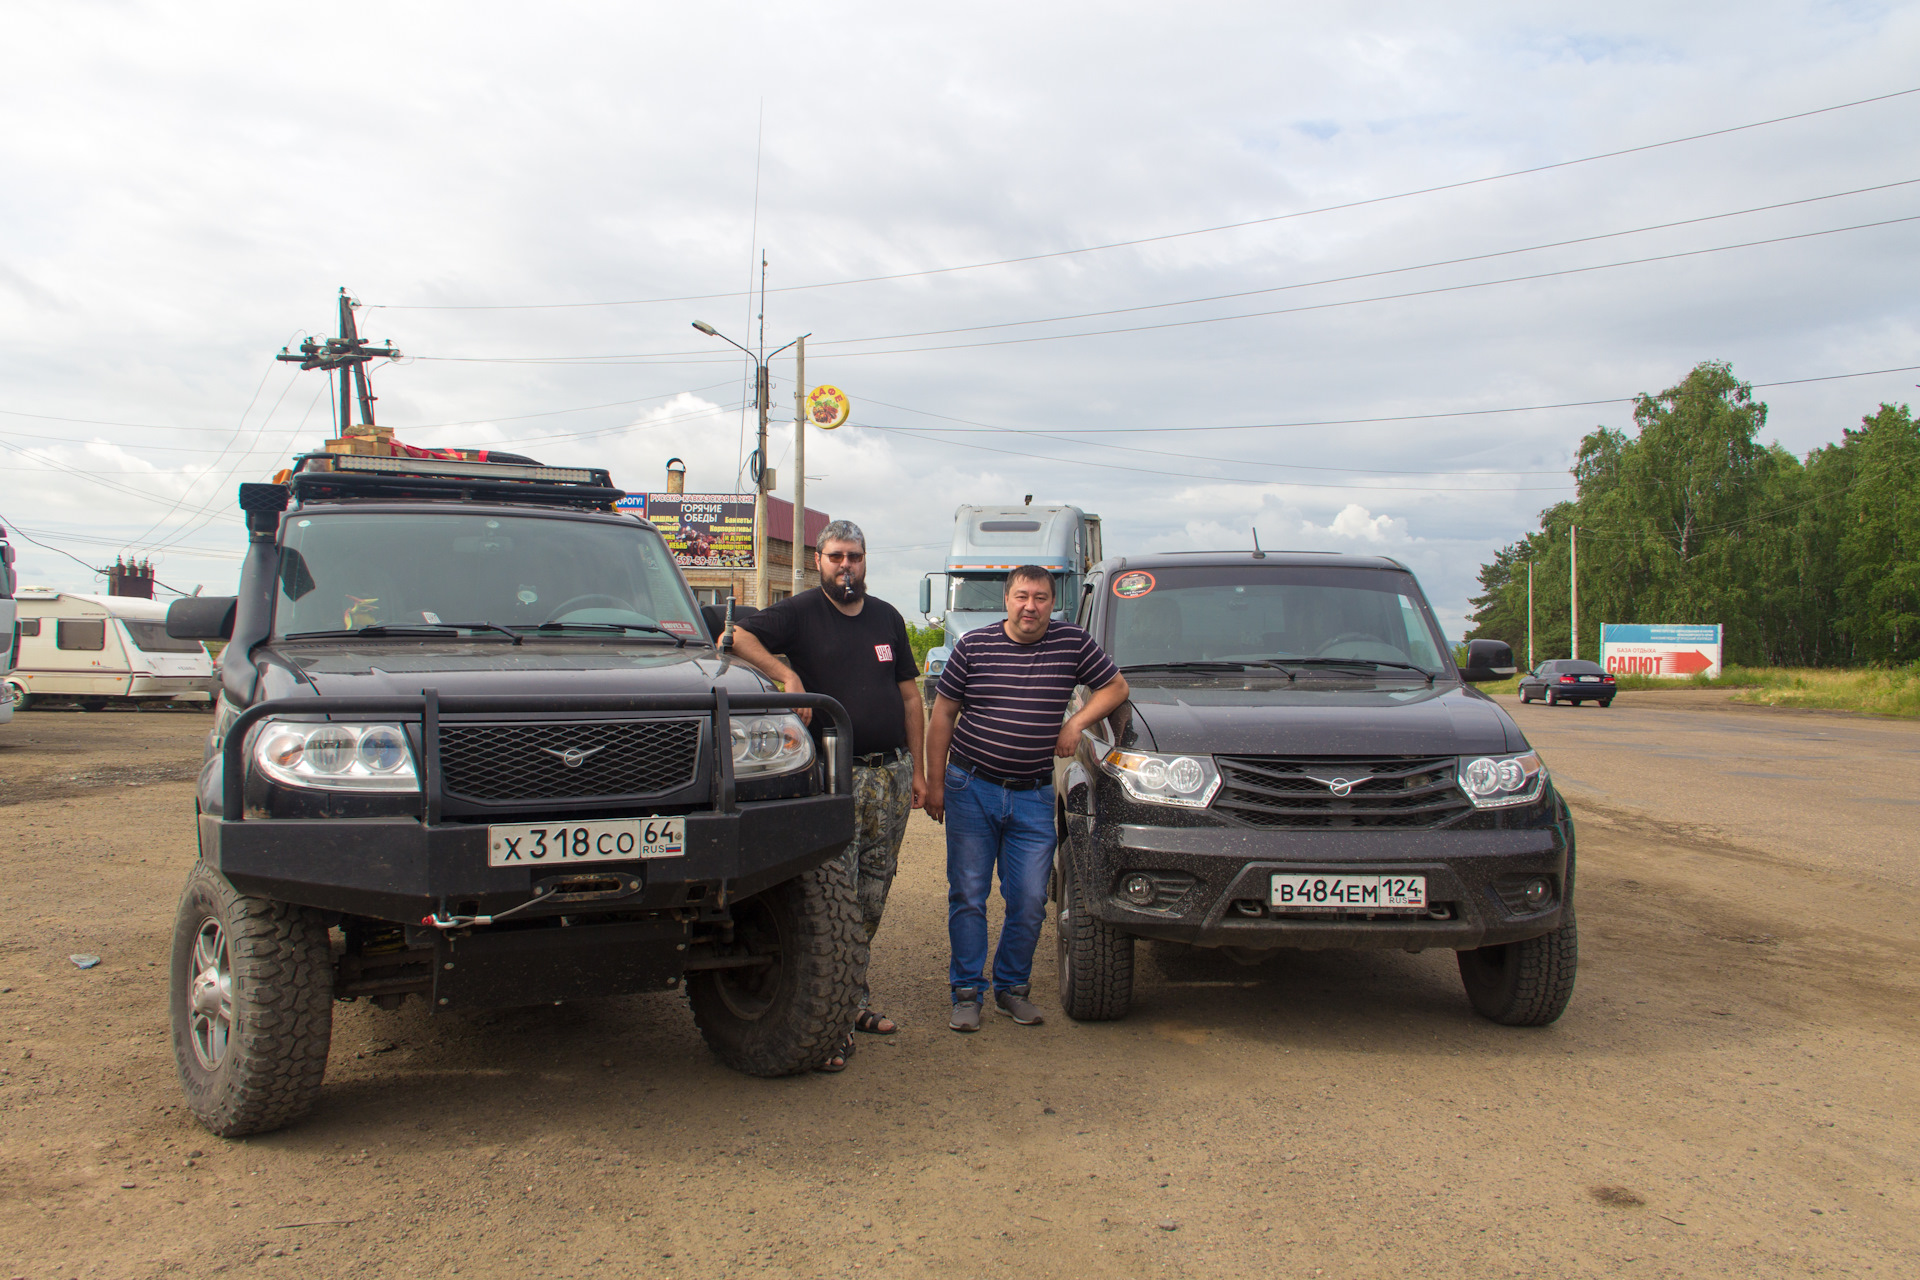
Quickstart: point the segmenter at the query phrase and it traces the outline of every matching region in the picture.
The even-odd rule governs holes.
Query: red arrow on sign
[[[1662,658],[1662,666],[1679,674],[1688,675],[1699,673],[1710,669],[1713,664],[1712,660],[1699,651],[1689,651],[1672,653]]]

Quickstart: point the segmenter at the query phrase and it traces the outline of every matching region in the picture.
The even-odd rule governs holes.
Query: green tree
[[[1853,472],[1842,507],[1843,529],[1838,538],[1838,563],[1842,574],[1837,595],[1837,621],[1859,659],[1879,663],[1903,663],[1920,658],[1920,434],[1907,406],[1884,405],[1856,431],[1848,430],[1841,450],[1854,454]]]

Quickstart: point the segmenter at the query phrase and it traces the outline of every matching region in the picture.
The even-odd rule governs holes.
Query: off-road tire
[[[1547,1026],[1563,1014],[1574,988],[1577,969],[1577,929],[1573,907],[1569,901],[1560,926],[1546,934],[1519,942],[1458,952],[1457,961],[1467,995],[1477,1013],[1497,1023],[1512,1026]]]
[[[1095,918],[1089,908],[1087,894],[1069,856],[1063,855],[1060,861],[1056,925],[1059,997],[1063,1011],[1077,1021],[1102,1021],[1122,1019],[1131,1011],[1136,939]]]
[[[686,992],[697,1026],[709,1047],[727,1067],[758,1077],[790,1076],[817,1068],[840,1049],[855,1019],[868,958],[868,946],[852,873],[842,857],[834,859],[734,906],[736,946],[749,952],[777,954],[774,964],[755,969],[698,970],[688,975]]]
[[[241,894],[218,872],[198,861],[185,884],[178,910],[171,961],[171,1022],[177,1070],[189,1108],[207,1129],[221,1137],[238,1137],[277,1129],[300,1117],[312,1107],[323,1082],[331,1032],[333,965],[325,918],[310,909]],[[210,1068],[194,1047],[192,1020],[197,941],[208,927],[217,927],[229,981],[229,1028],[223,1050]]]

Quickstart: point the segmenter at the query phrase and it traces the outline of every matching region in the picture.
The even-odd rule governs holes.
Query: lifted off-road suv
[[[1496,641],[1472,641],[1465,670],[1457,668],[1412,573],[1391,559],[1291,553],[1226,552],[1106,560],[1089,579],[1079,618],[1126,673],[1132,698],[1057,768],[1060,837],[1055,868],[1062,1007],[1079,1020],[1124,1017],[1132,998],[1134,939],[1221,949],[1250,962],[1278,948],[1453,949],[1473,1008],[1501,1024],[1541,1025],[1559,1018],[1573,990],[1576,965],[1573,822],[1543,763],[1505,710],[1467,684],[1512,675],[1511,650]]]
[[[172,958],[172,1028],[179,1075],[194,1114],[221,1136],[258,1132],[286,1124],[313,1104],[325,1070],[333,1001],[365,999],[389,1008],[416,994],[436,1013],[552,1003],[682,987],[708,1045],[732,1068],[772,1077],[820,1066],[852,1022],[865,949],[852,883],[839,857],[853,832],[847,714],[829,698],[773,692],[755,672],[727,661],[660,535],[611,506],[621,495],[602,470],[323,454],[300,459],[286,485],[242,485],[250,543],[237,598],[180,600],[167,619],[173,636],[225,639],[219,708],[198,790],[199,859],[181,897]],[[811,708],[823,746],[792,713]]]

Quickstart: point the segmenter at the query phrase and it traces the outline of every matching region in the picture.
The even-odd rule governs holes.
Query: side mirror
[[[925,616],[931,614],[932,595],[930,577],[923,577],[919,586],[919,597],[918,601],[919,611]]]
[[[234,628],[237,597],[189,597],[174,601],[169,607],[165,623],[167,635],[176,639],[211,640],[231,640]]]
[[[1517,674],[1511,647],[1505,642],[1489,639],[1476,639],[1468,642],[1467,660],[1461,671],[1463,681],[1476,683],[1498,681]]]

